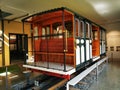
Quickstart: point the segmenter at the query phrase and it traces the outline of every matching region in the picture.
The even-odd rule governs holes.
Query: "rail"
[[[104,61],[108,62],[108,57],[106,57],[102,59],[91,66],[78,75],[72,79],[68,82],[67,83],[67,90],[69,90],[69,87],[70,85],[73,86],[75,85],[86,76],[93,70],[96,68],[97,68],[97,73],[98,73],[98,66],[104,62],[106,62]],[[97,74],[97,75],[98,75],[98,74]]]

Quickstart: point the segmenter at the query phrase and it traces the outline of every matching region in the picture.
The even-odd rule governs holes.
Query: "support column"
[[[0,19],[1,23],[2,35],[2,66],[5,66],[5,56],[4,43],[4,20],[2,15],[2,11],[0,9]]]

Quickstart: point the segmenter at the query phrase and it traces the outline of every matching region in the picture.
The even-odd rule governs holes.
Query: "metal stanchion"
[[[6,65],[6,90],[8,90],[8,73],[7,75],[8,69]]]

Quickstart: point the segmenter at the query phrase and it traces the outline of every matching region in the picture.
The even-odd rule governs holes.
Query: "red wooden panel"
[[[43,39],[39,42],[41,43],[39,45],[37,41],[36,42],[37,44],[35,48],[37,49],[35,50],[38,50],[38,48],[41,53],[39,54],[37,54],[39,53],[35,54],[36,59],[38,59],[37,62],[39,60],[53,62],[60,63],[64,63],[64,45],[63,47],[64,43],[63,45],[63,39],[53,39],[45,40],[47,39]],[[67,46],[68,52],[65,54],[69,53],[67,54],[70,54],[74,52],[73,49],[74,51],[73,47],[74,49],[73,44],[73,38],[68,38],[67,41]],[[73,64],[73,60],[74,60],[73,56],[67,55],[66,56],[66,63],[71,64]],[[42,53],[43,52],[43,55]]]

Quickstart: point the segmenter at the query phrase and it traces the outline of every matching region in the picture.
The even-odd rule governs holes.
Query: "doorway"
[[[10,63],[23,62],[24,62],[25,58],[26,58],[25,55],[24,50],[27,54],[28,50],[28,49],[27,45],[28,47],[27,34],[18,34],[10,33],[9,36],[9,43],[10,57]]]

